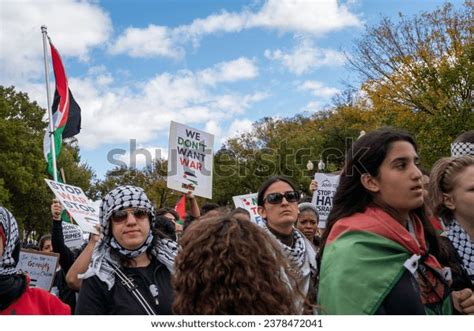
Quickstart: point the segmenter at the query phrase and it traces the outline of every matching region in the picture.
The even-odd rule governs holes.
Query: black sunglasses
[[[288,202],[297,202],[300,198],[300,193],[297,191],[288,191],[284,193],[271,193],[266,196],[263,200],[263,202],[267,202],[270,204],[280,204],[283,200],[283,196],[287,201]]]
[[[128,216],[129,212],[130,213],[137,219],[142,219],[148,216],[149,214],[149,210],[145,208],[134,207],[136,208],[118,210],[112,212],[111,219],[114,223],[120,223],[126,220]]]

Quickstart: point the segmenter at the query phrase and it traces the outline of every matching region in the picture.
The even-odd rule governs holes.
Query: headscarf
[[[462,260],[462,267],[467,273],[472,283],[474,284],[474,241],[461,227],[456,221],[452,221],[447,227],[447,234],[449,239],[456,250],[459,256]]]
[[[152,232],[156,219],[155,211],[150,201],[142,188],[131,186],[119,186],[107,194],[102,200],[99,213],[99,219],[101,227],[101,238],[96,245],[93,252],[91,264],[86,272],[80,277],[84,279],[95,275],[108,285],[109,290],[113,287],[115,282],[114,269],[120,267],[120,261],[111,255],[112,251],[128,258],[133,258],[138,256],[150,249],[152,254],[172,272],[173,272],[174,259],[178,251],[178,247],[177,243],[169,239],[159,238],[154,242]],[[114,211],[130,208],[138,208],[146,208],[149,212],[150,224],[150,231],[147,238],[142,246],[132,251],[121,246],[113,236],[110,226],[111,216]]]
[[[0,258],[0,276],[4,276],[13,275],[17,273],[17,265],[19,261],[20,245],[18,226],[16,221],[12,214],[4,207],[0,207],[0,226],[4,234],[5,238],[4,252]]]
[[[452,143],[451,146],[451,156],[459,156],[470,155],[474,155],[474,143],[466,142],[458,142],[456,143]]]

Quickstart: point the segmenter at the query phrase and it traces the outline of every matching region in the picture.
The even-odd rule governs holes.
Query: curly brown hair
[[[289,267],[278,245],[261,229],[253,223],[230,216],[223,216],[216,218],[210,218],[192,224],[184,234],[181,240],[182,249],[175,261],[175,272],[172,281],[175,292],[173,311],[177,314],[190,314],[213,315],[221,314],[244,315],[256,314],[261,315],[276,315],[299,314],[297,306],[299,294],[292,290],[295,285],[296,276]]]

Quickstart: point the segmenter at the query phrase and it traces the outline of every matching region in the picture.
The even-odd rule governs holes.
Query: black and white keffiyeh
[[[474,241],[469,236],[460,226],[456,221],[452,221],[447,227],[447,234],[449,239],[456,250],[458,254],[462,260],[462,266],[466,271],[474,285]]]
[[[451,155],[452,157],[457,156],[474,155],[474,143],[464,142],[459,142],[451,144]]]
[[[279,243],[282,249],[284,254],[288,259],[291,265],[302,278],[306,278],[310,275],[316,275],[317,268],[316,263],[316,254],[310,244],[305,239],[305,238],[298,230],[294,229],[293,234],[293,241],[294,239],[293,247],[290,247],[284,244],[270,231],[265,223],[259,225],[273,238]]]
[[[113,287],[115,279],[114,270],[120,266],[120,262],[111,256],[111,250],[130,259],[138,256],[145,252],[153,245],[151,252],[157,259],[167,267],[170,272],[173,272],[174,260],[178,250],[178,244],[170,239],[159,238],[154,241],[151,229],[154,227],[156,220],[155,210],[146,195],[143,189],[135,186],[119,186],[107,194],[102,200],[99,213],[99,217],[101,228],[101,238],[96,245],[93,252],[91,264],[86,272],[80,277],[84,279],[95,275],[108,285],[109,290]],[[112,234],[110,227],[110,219],[113,211],[136,207],[145,208],[149,211],[150,217],[150,233],[142,246],[134,250],[129,250],[122,247],[115,239]]]
[[[13,275],[17,273],[17,266],[19,259],[20,246],[19,233],[17,223],[15,219],[11,213],[4,207],[0,207],[0,225],[3,229],[5,236],[6,241],[5,242],[4,252],[0,258],[0,275],[3,276]]]

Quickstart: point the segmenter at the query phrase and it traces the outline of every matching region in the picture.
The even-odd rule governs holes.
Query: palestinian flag
[[[56,160],[61,153],[62,139],[72,137],[79,133],[81,128],[81,109],[74,99],[71,92],[68,87],[68,82],[64,67],[58,52],[50,40],[51,53],[56,86],[54,99],[52,107],[53,119],[53,132],[50,136],[49,125],[45,134],[44,143],[44,152],[45,158],[48,163],[48,172],[53,176],[53,169],[51,149],[51,140],[54,140]]]
[[[184,193],[177,203],[175,207],[175,210],[178,214],[180,218],[180,219],[184,219],[186,215],[186,196]]]
[[[426,255],[426,246],[422,223],[417,218],[413,223],[416,241],[406,228],[381,209],[376,207],[369,207],[362,213],[357,213],[349,217],[339,220],[332,229],[325,246],[321,265],[318,301],[322,314],[340,314],[351,315],[372,314],[376,313],[383,301],[407,270],[406,264],[411,258]],[[427,314],[452,314],[452,307],[448,290],[443,282],[439,281],[443,268],[431,254],[422,263],[434,271],[428,273],[429,282],[435,285],[420,295]]]

